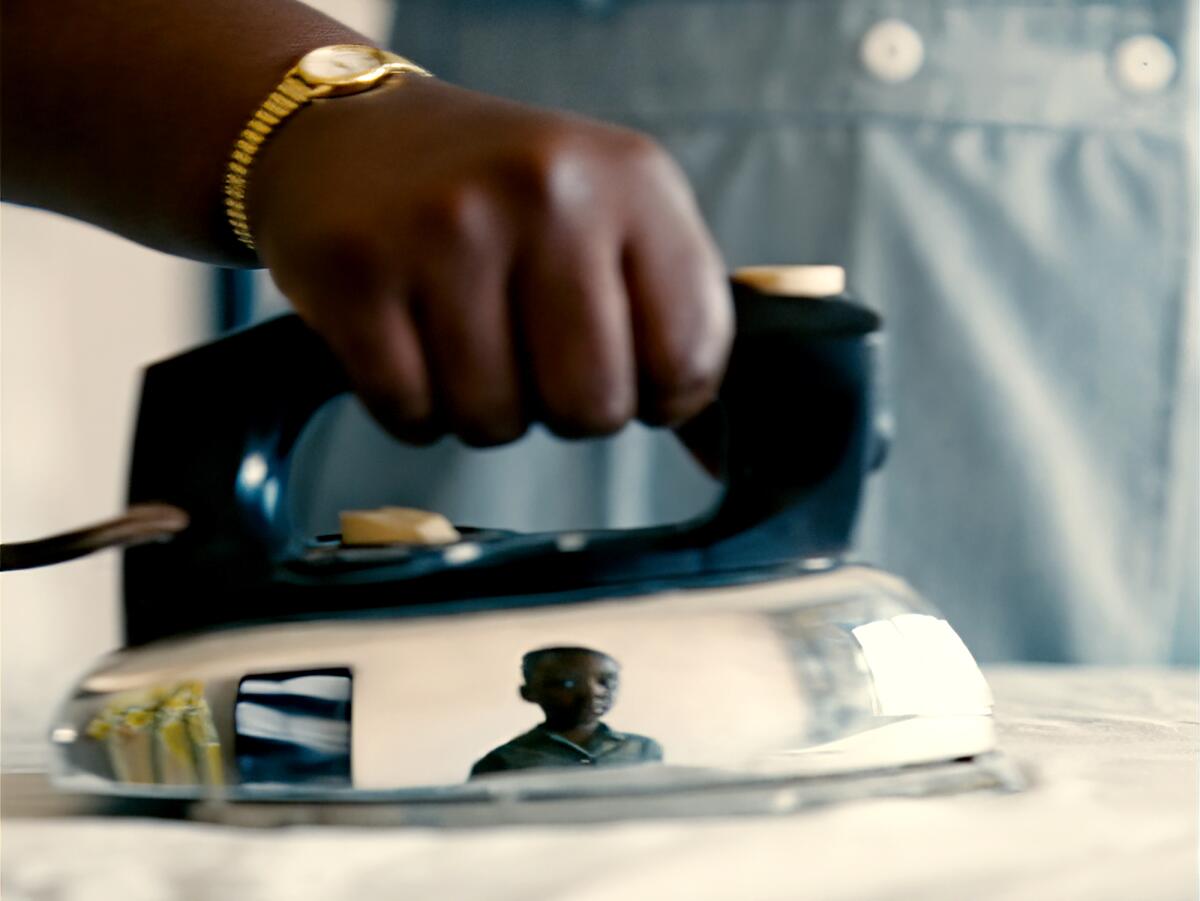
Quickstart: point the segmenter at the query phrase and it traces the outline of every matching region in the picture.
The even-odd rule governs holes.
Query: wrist
[[[307,107],[370,91],[397,77],[405,76],[430,77],[430,73],[411,61],[390,52],[365,44],[337,44],[320,47],[308,52],[290,69],[248,120],[238,136],[226,165],[223,187],[225,216],[234,235],[247,250],[256,251],[250,217],[249,192],[254,180],[261,152],[291,121]]]

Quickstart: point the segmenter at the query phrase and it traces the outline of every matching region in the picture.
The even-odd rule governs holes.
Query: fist
[[[654,425],[682,423],[709,403],[721,382],[734,323],[723,266],[684,179],[672,160],[650,139],[628,130],[503,101],[423,78],[393,78],[383,87],[355,96],[315,103],[293,117],[263,149],[250,182],[249,220],[262,261],[300,315],[328,341],[373,415],[396,436],[418,444],[452,431],[470,444],[491,445],[516,439],[535,420],[566,437],[612,433],[636,416]]]

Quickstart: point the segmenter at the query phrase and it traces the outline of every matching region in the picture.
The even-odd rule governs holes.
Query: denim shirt
[[[398,5],[393,44],[445,79],[484,91],[632,125],[656,136],[685,168],[728,263],[831,262],[846,266],[852,291],[885,316],[884,391],[896,422],[892,454],[872,484],[860,531],[861,555],[907,578],[943,610],[980,658],[1104,662],[1194,661],[1197,657],[1197,326],[1193,252],[1195,240],[1193,4],[1185,2],[806,0],[408,0]],[[662,439],[637,428],[605,449],[567,452],[535,433],[516,451],[495,452],[481,464],[449,446],[434,467],[410,469],[403,496],[453,514],[598,508],[617,526],[711,496]]]

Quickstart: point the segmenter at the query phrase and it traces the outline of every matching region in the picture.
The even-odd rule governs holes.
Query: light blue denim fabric
[[[1182,2],[905,2],[901,0],[597,0],[590,2],[407,0],[398,9],[394,45],[448,80],[485,91],[630,124],[654,134],[683,164],[730,265],[770,262],[834,262],[846,265],[854,292],[884,313],[888,332],[883,381],[897,423],[893,450],[883,475],[875,479],[861,532],[863,555],[909,579],[944,611],[981,659],[1104,661],[1197,660],[1197,320],[1192,267],[1194,190],[1192,5]],[[555,449],[543,435],[479,462],[450,447],[432,464],[405,457],[396,493],[459,515],[530,525],[559,525],[589,506],[619,525],[689,508],[710,495],[676,452],[641,430],[610,448]],[[924,65],[910,81],[888,84],[863,69],[858,46],[871,25],[889,16],[905,20],[924,40]],[[1176,54],[1179,70],[1164,90],[1140,95],[1123,89],[1113,56],[1120,41],[1136,34],[1157,34]],[[358,442],[364,460],[384,450]]]

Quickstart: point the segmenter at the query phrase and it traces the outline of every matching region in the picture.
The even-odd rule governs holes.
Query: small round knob
[[[846,280],[845,270],[841,266],[829,265],[765,265],[738,268],[733,274],[733,280],[761,293],[806,298],[823,298],[840,296],[845,292]]]

